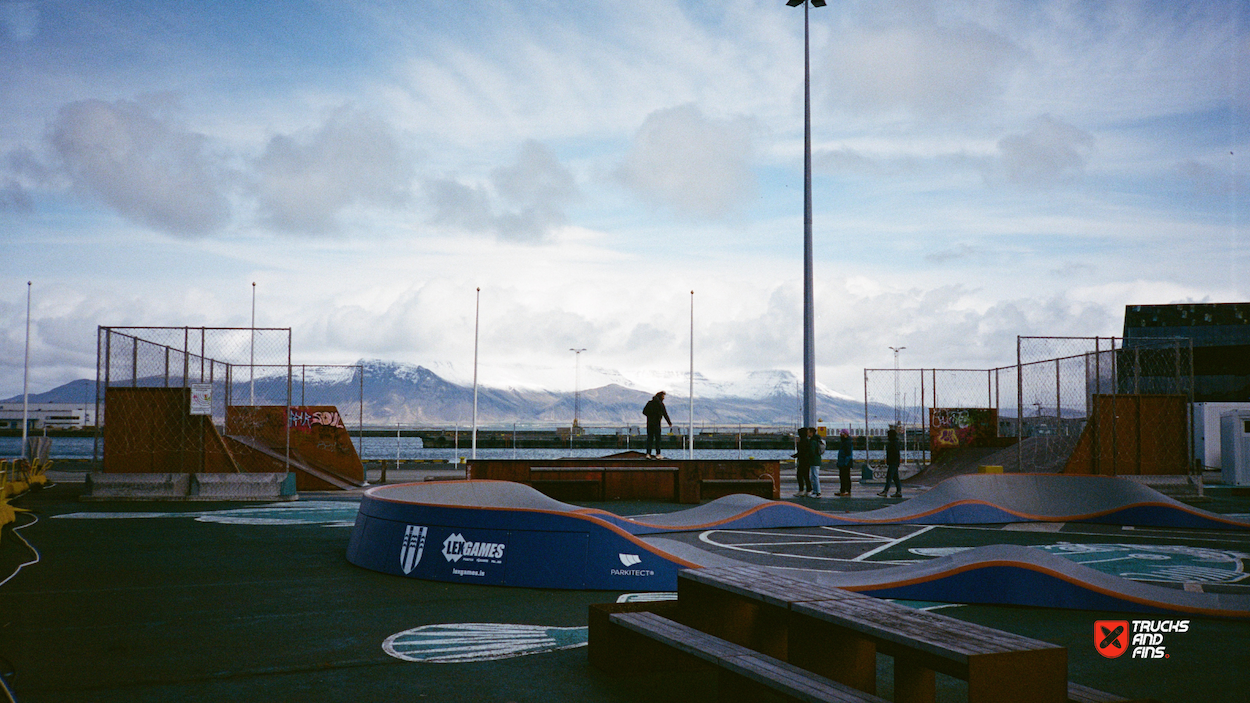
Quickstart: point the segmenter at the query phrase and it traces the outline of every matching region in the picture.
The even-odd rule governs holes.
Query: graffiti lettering
[[[291,428],[307,432],[315,426],[321,426],[345,429],[345,426],[340,415],[337,411],[309,411],[302,407],[290,407],[289,424]]]

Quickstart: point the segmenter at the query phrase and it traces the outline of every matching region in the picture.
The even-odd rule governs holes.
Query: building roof
[[[1126,306],[1124,322],[1125,347],[1133,346],[1132,341],[1146,338],[1177,337],[1192,339],[1195,347],[1250,345],[1250,303],[1188,303],[1184,304]]]

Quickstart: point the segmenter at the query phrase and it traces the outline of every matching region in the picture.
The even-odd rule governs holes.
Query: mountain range
[[[335,405],[349,424],[362,415],[365,426],[467,426],[473,419],[473,383],[455,382],[444,376],[458,376],[452,368],[442,365],[443,376],[422,365],[375,360],[358,361],[364,380],[354,367],[293,367],[291,403],[297,405]],[[654,376],[646,379],[647,386],[614,372],[597,369],[587,374],[594,380],[609,378],[614,382],[573,392],[514,385],[503,387],[478,385],[477,408],[479,426],[566,426],[572,422],[575,412],[581,426],[636,426],[644,424],[641,408],[659,388],[667,391],[666,406],[674,424],[682,425],[690,420],[689,375],[676,373],[666,379]],[[792,372],[781,370],[752,372],[734,381],[712,381],[695,373],[693,415],[695,423],[702,426],[796,426],[800,417],[799,381]],[[863,425],[865,410],[864,401],[817,386],[817,416],[830,426]],[[284,404],[286,381],[285,376],[259,376],[234,383],[229,390],[235,404],[249,404],[253,396],[259,404]],[[95,380],[81,379],[29,397],[32,402],[95,403]],[[893,415],[893,408],[882,404],[870,404],[868,420],[874,424],[887,422]],[[137,386],[161,386],[165,379],[138,379]],[[21,402],[20,395],[3,402]]]

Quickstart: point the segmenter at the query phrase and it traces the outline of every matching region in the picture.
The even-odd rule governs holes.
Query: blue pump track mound
[[[679,569],[737,563],[664,539],[662,534],[700,531],[900,524],[931,525],[994,524],[1029,522],[1082,522],[1149,527],[1250,531],[1250,524],[1196,509],[1130,480],[1111,477],[1040,474],[957,475],[913,499],[876,510],[833,515],[790,503],[739,494],[728,496],[697,507],[640,520],[556,501],[525,485],[500,481],[453,481],[376,487],[365,491],[346,555],[355,566],[426,580],[544,588],[649,591],[674,590]],[[931,601],[992,603],[1132,612],[1177,613],[1250,619],[1250,603],[1247,596],[1189,592],[1144,584],[1100,573],[1040,550],[996,544],[925,562],[867,571],[818,573],[813,578],[873,595]]]

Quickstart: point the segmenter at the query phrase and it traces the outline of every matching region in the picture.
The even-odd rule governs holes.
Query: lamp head
[[[826,0],[811,0],[811,4],[815,7],[822,7],[826,5]],[[793,7],[801,5],[806,0],[788,0],[787,5]]]

